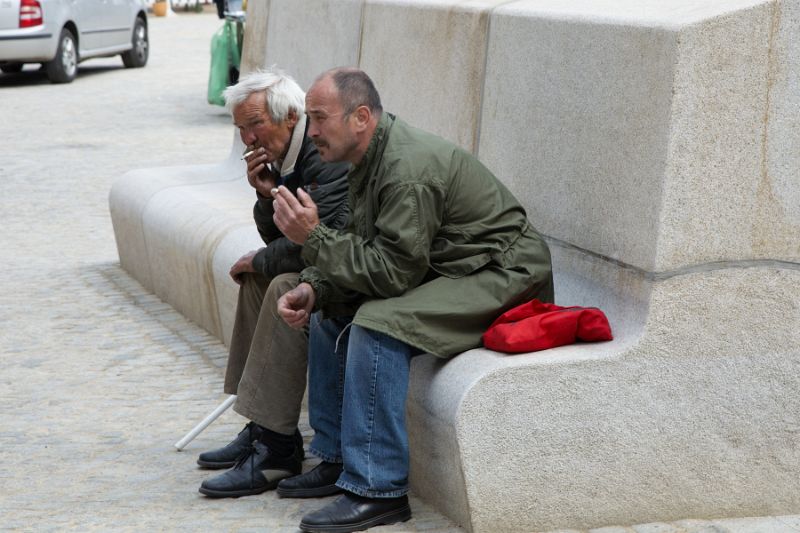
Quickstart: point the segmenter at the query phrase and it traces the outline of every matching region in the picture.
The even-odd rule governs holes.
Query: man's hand
[[[256,273],[252,263],[254,257],[259,250],[254,250],[249,252],[236,261],[236,262],[231,268],[229,273],[232,278],[237,284],[242,285],[243,282],[240,274],[248,272],[251,273]]]
[[[303,282],[293,289],[285,293],[277,302],[277,310],[279,314],[289,326],[296,329],[300,329],[307,324],[315,302],[316,297],[313,288],[309,283]]]
[[[263,196],[267,198],[271,198],[270,190],[275,187],[275,180],[268,176],[270,171],[266,170],[266,161],[267,157],[263,148],[255,148],[252,154],[246,158],[247,166],[247,176],[249,184],[259,192]]]
[[[317,207],[309,195],[300,187],[297,191],[297,199],[284,185],[272,190],[274,215],[273,219],[277,226],[286,237],[294,243],[303,245],[311,232],[319,223]]]

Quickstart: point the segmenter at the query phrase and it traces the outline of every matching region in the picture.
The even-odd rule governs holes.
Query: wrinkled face
[[[243,102],[233,109],[233,124],[238,127],[241,139],[246,145],[265,149],[268,163],[272,163],[278,160],[282,160],[288,151],[292,132],[297,121],[297,117],[292,113],[282,122],[277,124],[273,122],[267,110],[266,94],[262,92],[252,94]]]
[[[356,150],[358,143],[354,121],[352,115],[345,115],[338,97],[338,93],[331,78],[324,78],[313,85],[306,97],[306,111],[309,121],[308,135],[317,147],[321,158],[325,161],[331,162],[348,161],[357,164],[360,159]]]

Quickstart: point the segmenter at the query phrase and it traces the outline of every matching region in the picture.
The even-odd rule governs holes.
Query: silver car
[[[21,71],[24,63],[41,63],[46,71],[49,80],[55,83],[69,83],[75,78],[79,62],[90,58],[120,55],[125,66],[131,68],[143,67],[147,63],[149,48],[148,30],[145,0],[0,0],[0,70],[7,73]]]

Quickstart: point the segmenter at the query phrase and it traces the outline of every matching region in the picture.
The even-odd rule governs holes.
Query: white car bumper
[[[0,62],[41,62],[53,59],[57,49],[59,35],[51,30],[47,25],[37,27],[7,30],[0,30]]]

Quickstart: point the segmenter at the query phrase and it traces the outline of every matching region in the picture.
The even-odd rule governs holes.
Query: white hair
[[[305,93],[293,78],[275,67],[265,70],[257,70],[241,77],[236,85],[227,87],[223,93],[226,109],[232,113],[234,108],[242,103],[251,95],[258,92],[266,92],[267,110],[273,122],[280,123],[287,119],[290,111],[300,115],[304,113]]]

